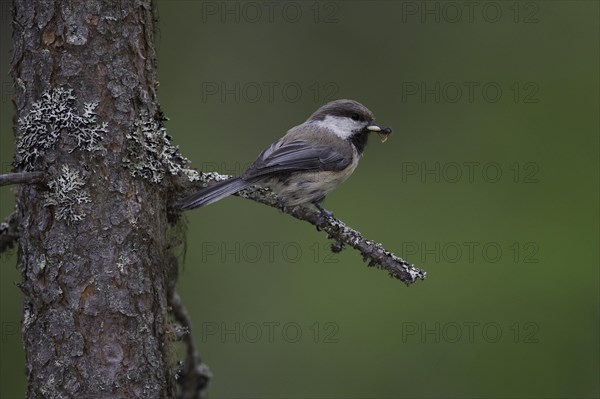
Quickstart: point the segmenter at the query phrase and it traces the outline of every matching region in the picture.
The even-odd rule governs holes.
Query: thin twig
[[[16,172],[14,173],[8,173],[0,175],[0,186],[10,185],[17,184],[35,184],[45,181],[46,172]]]
[[[176,320],[180,323],[182,331],[180,339],[184,342],[187,348],[186,358],[178,374],[177,382],[181,388],[179,399],[197,399],[202,398],[205,393],[212,375],[207,365],[202,362],[196,347],[194,338],[191,329],[191,320],[178,294],[175,291],[169,302],[172,312]]]
[[[192,326],[191,319],[182,301],[175,288],[178,272],[178,261],[176,256],[170,255],[168,261],[168,299],[169,311],[179,325],[176,330],[176,337],[178,341],[182,341],[187,348],[185,360],[177,372],[177,384],[180,386],[179,399],[201,399],[205,394],[212,375],[207,365],[202,362],[196,346],[194,337],[192,333]]]
[[[329,238],[333,240],[332,251],[340,252],[345,244],[357,250],[362,254],[363,260],[367,261],[369,266],[373,266],[387,271],[391,277],[398,279],[408,285],[412,284],[419,279],[424,280],[426,276],[426,272],[409,263],[386,249],[380,244],[363,237],[361,233],[351,228],[341,221],[334,218],[322,218],[319,212],[309,207],[304,206],[286,207],[282,209],[275,194],[267,189],[256,186],[252,186],[237,193],[237,196],[251,200],[279,209],[297,219],[305,221],[326,232]],[[231,176],[212,173],[201,173],[201,179],[193,184],[189,191],[191,192],[205,186],[210,182],[226,180]]]

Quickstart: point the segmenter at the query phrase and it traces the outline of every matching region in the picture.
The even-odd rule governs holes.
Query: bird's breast
[[[283,175],[268,177],[260,183],[274,190],[282,200],[288,207],[320,200],[333,190],[350,176],[356,168],[358,164],[359,156],[355,156],[350,164],[344,169],[340,171],[295,172]]]

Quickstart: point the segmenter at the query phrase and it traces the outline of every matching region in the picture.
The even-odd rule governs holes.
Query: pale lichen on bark
[[[197,172],[188,168],[189,160],[182,155],[178,147],[171,144],[171,136],[169,136],[162,122],[167,119],[161,116],[160,119],[150,117],[147,112],[142,111],[135,120],[132,129],[127,133],[128,145],[127,155],[123,159],[123,164],[131,173],[135,177],[141,177],[155,183],[160,183],[169,173],[172,177],[182,173],[191,181],[198,180],[199,176]]]
[[[77,111],[75,104],[77,100],[72,89],[58,87],[44,92],[39,100],[35,101],[26,115],[18,119],[16,140],[17,150],[15,165],[24,170],[34,170],[44,168],[37,161],[44,158],[48,151],[53,150],[60,140],[71,139],[71,143],[64,143],[71,146],[70,153],[78,148],[92,152],[102,152],[106,149],[100,144],[107,134],[107,122],[97,124],[95,111],[98,102],[84,103],[82,112]]]
[[[49,191],[45,193],[45,201],[44,206],[52,206],[56,208],[56,218],[59,220],[66,220],[69,224],[77,222],[81,220],[85,217],[86,213],[83,208],[84,204],[92,202],[90,197],[88,191],[83,188],[85,185],[85,180],[80,174],[78,170],[71,169],[68,165],[62,165],[61,172],[57,177],[48,182]]]

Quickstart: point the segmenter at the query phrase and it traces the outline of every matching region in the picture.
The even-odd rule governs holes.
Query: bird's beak
[[[392,129],[388,127],[382,129],[381,127],[373,123],[366,127],[369,131],[373,132],[377,132],[379,136],[382,143],[384,143],[392,132]]]

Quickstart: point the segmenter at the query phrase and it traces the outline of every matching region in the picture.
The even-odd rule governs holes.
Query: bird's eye
[[[352,120],[357,121],[361,118],[360,117],[357,113],[353,113],[351,116]]]

